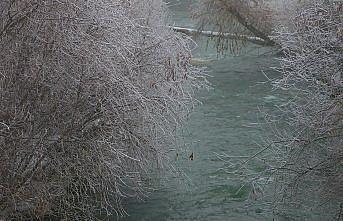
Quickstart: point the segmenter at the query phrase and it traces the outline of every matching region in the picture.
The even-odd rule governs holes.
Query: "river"
[[[263,132],[257,124],[263,121],[259,108],[272,109],[274,105],[280,102],[281,98],[271,92],[271,85],[258,83],[267,80],[260,70],[266,71],[271,76],[278,75],[269,68],[277,63],[275,57],[269,53],[270,48],[262,48],[252,45],[248,45],[240,56],[227,55],[218,57],[215,49],[206,47],[206,39],[196,39],[200,47],[194,51],[194,56],[203,62],[211,76],[209,80],[214,88],[209,91],[202,91],[197,95],[202,104],[196,108],[184,130],[185,136],[186,151],[180,155],[177,164],[184,172],[188,178],[181,181],[171,178],[161,181],[161,187],[156,191],[144,202],[140,201],[130,202],[127,211],[131,216],[120,220],[125,221],[210,221],[244,221],[273,220],[272,214],[257,204],[249,207],[246,201],[249,194],[248,188],[241,188],[244,182],[235,179],[219,169],[225,167],[226,163],[218,158],[217,154],[247,155],[255,153],[258,149],[257,143],[262,142]],[[189,20],[190,0],[179,1],[175,0],[169,2],[174,25],[185,27],[194,27],[193,23]],[[194,152],[194,160],[190,161],[187,154]]]

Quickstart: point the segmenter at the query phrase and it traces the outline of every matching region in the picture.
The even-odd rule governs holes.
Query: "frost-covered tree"
[[[270,16],[271,16],[271,10],[268,5],[264,0],[204,0],[206,1],[201,1],[199,10],[196,16],[200,18],[202,22],[202,26],[208,25],[212,26],[220,32],[227,32],[232,33],[252,35],[260,38],[266,41],[266,45],[273,45],[274,41],[268,36],[271,33],[272,27]]]
[[[145,194],[149,185],[148,180],[151,169],[169,165],[165,155],[175,144],[176,130],[186,118],[196,102],[193,98],[193,90],[203,86],[205,82],[201,72],[189,64],[191,56],[187,37],[172,32],[164,23],[165,7],[161,0],[91,0],[87,1],[69,0],[1,0],[0,5],[0,208],[0,219],[12,220],[46,217],[70,220],[92,220],[113,214],[119,216],[123,214],[121,201],[128,197],[137,197]]]
[[[275,212],[288,216],[296,220],[313,220],[312,213],[316,217],[321,217],[325,220],[343,220],[343,83],[343,2],[334,0],[298,1],[256,1],[204,0],[201,17],[214,27],[218,27],[221,32],[231,31],[235,33],[259,36],[257,32],[245,25],[233,11],[238,11],[252,25],[267,34],[271,40],[281,48],[279,72],[281,76],[274,80],[270,79],[275,89],[291,99],[278,107],[276,116],[270,113],[265,117],[269,124],[266,134],[273,133],[267,139],[261,150],[251,156],[244,156],[234,157],[223,154],[223,159],[228,160],[233,164],[226,170],[251,184],[251,198],[255,199],[259,196],[264,196],[262,191],[267,183],[275,188],[271,204]],[[256,165],[255,160],[266,168],[262,173],[254,171],[247,164],[252,163]]]
[[[276,129],[271,148],[276,155],[272,155],[273,162],[271,170],[274,174],[279,188],[278,202],[285,205],[284,209],[291,205],[306,211],[324,209],[327,219],[334,217],[338,220],[343,219],[343,104],[343,3],[338,1],[324,1],[323,3],[306,6],[293,18],[294,31],[290,32],[285,29],[278,32],[276,40],[281,45],[284,55],[280,60],[281,66],[280,71],[282,77],[272,82],[276,88],[287,92],[292,98],[279,108],[283,116],[282,122],[287,123]],[[337,214],[330,213],[331,209],[336,209]]]
[[[309,0],[204,0],[199,2],[197,9],[194,14],[194,17],[200,21],[200,32],[208,29],[216,32],[213,34],[209,34],[207,36],[216,37],[216,45],[219,52],[230,50],[233,52],[237,52],[244,44],[247,41],[264,46],[278,46],[273,37],[273,32],[277,27],[281,25],[289,27],[293,27],[293,25],[290,18],[295,15],[296,11],[304,5],[308,4]]]

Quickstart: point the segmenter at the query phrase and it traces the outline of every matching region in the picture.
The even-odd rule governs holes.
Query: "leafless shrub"
[[[343,184],[343,55],[343,11],[342,2],[327,2],[320,4],[313,4],[302,9],[300,13],[294,18],[295,31],[291,33],[283,31],[277,33],[277,39],[286,55],[280,59],[282,77],[273,82],[276,89],[287,91],[292,97],[288,102],[280,107],[283,118],[279,120],[287,123],[282,125],[285,129],[280,129],[277,124],[274,128],[275,137],[271,138],[269,149],[272,154],[268,161],[270,166],[269,170],[277,183],[276,205],[280,212],[290,208],[312,213],[316,211],[325,211],[322,216],[330,217],[335,216],[328,211],[338,210],[337,220],[342,220]]]
[[[72,220],[94,219],[112,214],[123,215],[122,199],[128,197],[136,197],[145,193],[148,186],[149,170],[154,167],[165,165],[166,153],[172,148],[176,138],[176,130],[187,117],[196,102],[193,98],[193,90],[205,85],[203,76],[199,70],[189,65],[190,55],[188,40],[167,28],[162,20],[165,14],[163,2],[159,0],[92,0],[88,1],[18,0],[1,0],[0,5],[0,155],[0,218],[8,220],[13,219],[40,218],[47,216]]]
[[[227,154],[217,155],[230,166],[221,169],[228,173],[230,177],[245,181],[252,189],[250,199],[262,198],[266,204],[266,210],[271,204],[273,212],[288,216],[295,220],[314,220],[314,217],[320,217],[324,220],[343,220],[343,90],[343,2],[327,1],[323,3],[306,5],[293,17],[291,30],[284,29],[276,33],[276,40],[284,53],[279,59],[281,64],[279,71],[282,77],[271,81],[276,91],[288,95],[289,99],[284,104],[280,105],[275,113],[268,113],[265,117],[268,126],[263,128],[266,134],[270,133],[259,151],[251,156],[231,156]],[[274,187],[272,193],[265,188],[266,185]],[[261,171],[256,170],[255,165],[266,168]]]
[[[275,29],[279,29],[280,26],[287,27],[290,31],[294,31],[294,26],[293,19],[302,9],[303,8],[307,6],[322,2],[321,0],[270,0],[272,1],[268,1],[268,3],[269,7],[273,9],[272,17],[274,29],[272,30],[275,31]]]

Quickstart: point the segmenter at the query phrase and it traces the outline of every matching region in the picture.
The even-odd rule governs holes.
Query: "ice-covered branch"
[[[196,29],[180,27],[171,27],[174,31],[183,33],[189,35],[200,35],[208,37],[219,37],[229,39],[247,41],[256,44],[265,46],[269,45],[265,40],[259,37],[250,36],[246,35],[235,34],[229,33],[222,33],[214,31],[201,31]]]

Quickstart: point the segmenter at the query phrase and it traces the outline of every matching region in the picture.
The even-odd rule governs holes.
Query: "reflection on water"
[[[225,167],[225,162],[219,160],[215,153],[223,152],[240,155],[253,154],[256,150],[256,142],[261,141],[261,131],[255,124],[262,120],[259,114],[258,106],[271,107],[281,99],[270,91],[271,87],[265,84],[257,86],[257,82],[261,82],[266,80],[261,70],[272,71],[268,68],[275,62],[272,56],[262,55],[265,49],[260,49],[249,46],[250,53],[239,56],[230,56],[218,59],[215,50],[199,50],[193,53],[195,57],[207,60],[208,70],[212,76],[209,80],[214,88],[208,92],[200,92],[198,97],[203,103],[190,118],[189,123],[185,127],[187,149],[188,153],[194,152],[194,161],[189,161],[187,153],[181,153],[176,164],[185,172],[189,179],[181,183],[174,179],[163,182],[160,190],[154,192],[146,202],[130,202],[128,209],[129,217],[121,220],[126,221],[167,221],[176,220],[219,221],[230,220],[235,221],[272,220],[271,215],[264,211],[264,207],[256,205],[248,209],[246,201],[249,194],[249,187],[241,188],[243,183],[233,179],[218,168]],[[169,2],[174,14],[174,20],[177,25],[184,26],[193,26],[187,19],[190,1],[184,1],[180,4],[175,0]],[[198,39],[201,48],[206,43]]]

